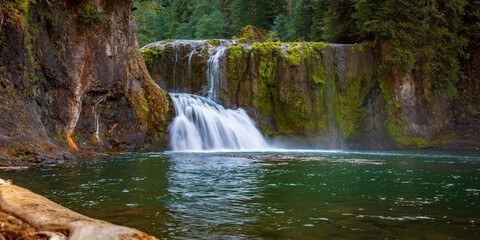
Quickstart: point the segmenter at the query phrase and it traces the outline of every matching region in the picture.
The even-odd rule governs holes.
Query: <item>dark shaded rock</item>
[[[385,108],[386,116],[385,124],[387,132],[395,142],[401,146],[426,148],[424,147],[455,148],[476,148],[480,147],[479,127],[480,100],[478,92],[479,87],[473,82],[480,77],[475,75],[462,79],[457,88],[461,93],[459,98],[451,98],[445,93],[434,93],[426,78],[416,71],[395,70],[393,64],[389,61],[393,52],[389,43],[378,42],[376,46],[379,73],[377,78],[386,102]],[[480,55],[473,50],[470,64],[480,61]],[[465,62],[463,66],[469,66]]]
[[[145,150],[151,149],[160,150],[166,147],[168,136],[166,131],[172,110],[168,96],[157,86],[153,83],[144,65],[134,33],[134,25],[132,12],[133,0],[123,1],[106,0],[98,1],[75,1],[54,0],[31,2],[27,9],[20,9],[18,15],[12,15],[0,3],[0,11],[8,20],[4,21],[0,30],[0,105],[2,112],[0,116],[0,152],[4,153],[0,158],[0,164],[33,164],[38,162],[32,158],[54,161],[75,158],[71,153],[85,150],[121,150],[120,145],[128,149]]]

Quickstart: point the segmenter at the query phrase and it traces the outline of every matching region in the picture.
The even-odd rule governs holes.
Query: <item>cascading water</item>
[[[172,75],[173,83],[174,88],[173,91],[176,92],[178,91],[178,87],[177,80],[176,72],[178,60],[178,46],[176,45],[174,45],[173,51],[175,56],[175,60],[174,62]]]
[[[208,87],[207,97],[183,93],[170,93],[175,107],[176,115],[169,128],[171,147],[173,151],[219,151],[223,150],[234,151],[263,151],[271,148],[260,132],[255,126],[254,122],[246,113],[243,109],[232,110],[223,108],[219,103],[218,88],[222,81],[222,60],[228,47],[233,43],[229,41],[222,41],[220,45],[216,47],[210,46],[208,53],[210,56],[207,63],[207,77]],[[203,44],[200,42],[188,42],[193,45],[193,49],[188,56],[188,71],[187,76],[191,78],[191,59],[197,47]],[[202,43],[207,45],[207,40]]]
[[[257,128],[256,130],[255,123],[249,117],[243,109],[232,110],[226,109],[212,101],[211,99],[191,94],[178,93],[176,94],[172,93],[171,95],[175,108],[176,116],[170,126],[171,146],[173,151],[237,150],[250,151],[263,151],[270,148]]]
[[[192,75],[192,68],[191,63],[193,55],[194,54],[196,50],[196,46],[194,44],[192,47],[192,50],[189,55],[188,58],[187,74],[187,78],[190,79],[191,79]]]
[[[240,44],[234,40],[219,40],[218,44],[213,45],[207,40],[177,40],[173,41],[162,41],[148,44],[141,49],[159,46],[163,49],[167,46],[171,49],[173,56],[172,60],[173,64],[172,82],[173,86],[170,93],[175,107],[176,115],[169,128],[171,148],[174,151],[263,151],[272,149],[256,127],[254,122],[243,109],[231,110],[219,105],[220,101],[219,90],[224,79],[223,75],[225,58],[225,54],[232,44]],[[209,56],[207,63],[207,88],[199,93],[206,94],[207,97],[177,92],[182,90],[183,82],[178,83],[176,79],[192,78],[191,60],[194,54],[205,54]],[[183,66],[186,65],[186,75],[177,70],[177,66]],[[192,50],[181,52],[179,46],[188,46]]]
[[[214,101],[219,103],[218,94],[216,91],[218,91],[219,84],[220,84],[223,78],[221,70],[221,59],[225,54],[225,50],[228,48],[225,46],[219,46],[217,49],[216,53],[210,57],[207,63],[207,70],[208,89],[208,97]]]

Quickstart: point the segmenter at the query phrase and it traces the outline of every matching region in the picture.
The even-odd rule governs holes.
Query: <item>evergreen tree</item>
[[[351,15],[358,11],[355,7],[357,3],[367,2],[368,1],[345,0],[326,0],[327,9],[326,9],[324,21],[324,38],[330,42],[343,43],[352,43],[357,42],[362,40],[356,35],[359,33],[355,19]]]
[[[311,33],[313,42],[314,41],[326,41],[325,30],[325,20],[327,16],[328,2],[327,0],[312,0],[312,7],[313,11],[312,22],[312,33]]]
[[[137,36],[140,46],[156,41],[159,39],[169,38],[168,33],[167,17],[168,19],[167,13],[163,7],[158,2],[154,1],[138,1],[135,6],[142,11],[137,11],[136,16],[135,14]]]
[[[224,19],[220,11],[216,10],[211,14],[207,14],[203,15],[201,19],[197,22],[196,31],[195,35],[197,39],[222,38],[230,38],[231,36],[228,30],[228,25]]]
[[[231,30],[233,34],[238,34],[242,27],[243,27],[247,25],[253,25],[253,0],[233,0],[230,5],[229,9],[230,13]]]
[[[291,22],[291,26],[290,39],[298,41],[311,41],[312,39],[313,14],[312,0],[300,0],[296,6],[293,14]]]
[[[279,14],[276,18],[273,25],[271,30],[276,33],[280,41],[288,41],[289,39],[289,31],[287,27],[288,21],[288,17],[283,14]]]
[[[270,29],[275,19],[275,11],[276,1],[266,0],[254,0],[254,14],[253,19],[254,21],[252,25],[258,28],[265,29]]]

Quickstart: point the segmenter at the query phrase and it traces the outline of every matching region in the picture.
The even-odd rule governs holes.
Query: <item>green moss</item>
[[[208,40],[209,43],[214,46],[219,46],[220,45],[220,41],[217,39],[212,39]]]
[[[305,130],[310,128],[308,124],[315,120],[310,116],[311,111],[306,100],[306,96],[303,95],[301,91],[292,86],[291,89],[292,90],[289,94],[285,96],[279,97],[275,105],[275,119],[277,124],[278,132],[281,134],[286,133],[305,132]]]
[[[239,45],[232,45],[230,48],[229,55],[229,59],[232,60],[238,59],[242,57],[242,47]]]
[[[265,115],[268,115],[274,111],[273,105],[276,97],[277,98],[279,97],[274,95],[277,93],[275,83],[275,81],[278,63],[279,50],[281,45],[278,43],[266,42],[268,43],[261,43],[255,42],[253,45],[253,51],[252,53],[258,61],[257,67],[258,79],[257,87],[258,91],[258,98],[256,99],[255,104],[260,111]]]
[[[312,42],[311,44],[313,49],[318,52],[323,54],[324,52],[324,48],[325,50],[326,44],[323,42]]]
[[[309,43],[287,43],[288,49],[282,49],[282,43],[278,42],[267,42],[265,43],[254,43],[252,49],[253,66],[255,66],[257,74],[257,93],[253,100],[253,104],[258,108],[263,115],[274,117],[275,129],[269,129],[266,127],[261,127],[263,132],[269,134],[294,134],[300,132],[309,136],[315,136],[326,129],[326,80],[326,71],[323,66],[316,63],[319,61],[309,62],[322,56],[323,44],[318,43],[315,48]],[[298,84],[299,78],[298,69],[292,69],[290,75],[294,79],[283,79],[287,81],[281,83],[277,82],[278,64],[287,64],[290,66],[299,66],[303,59],[307,67],[316,70],[309,76],[319,85],[314,87],[313,93],[308,89],[301,89]]]
[[[192,86],[196,86],[200,87],[202,84],[203,77],[204,75],[203,71],[199,71],[201,70],[197,68],[192,68],[191,77]]]
[[[242,47],[238,45],[232,45],[229,50],[228,54],[228,58],[229,62],[228,63],[229,71],[229,75],[228,77],[229,81],[237,81],[242,80],[240,75],[241,73],[241,68],[244,64],[242,61],[243,52],[242,51]],[[236,93],[235,89],[234,92]]]
[[[312,78],[316,84],[321,84],[326,85],[326,71],[325,67],[321,66],[316,66],[314,71],[311,77],[313,77]]]
[[[352,47],[353,49],[353,51],[354,53],[356,49],[359,53],[363,53],[364,51],[363,45],[364,47],[364,45],[356,43],[355,43],[353,47]]]
[[[149,67],[151,67],[151,65],[154,61],[155,60],[161,59],[163,52],[163,50],[161,46],[155,46],[153,47],[144,49],[142,52],[142,55],[146,65]]]
[[[79,133],[75,134],[74,139],[76,139],[74,140],[78,142],[79,140],[80,142],[80,136],[77,134]]]
[[[16,20],[27,11],[30,5],[30,4],[35,2],[35,0],[0,0],[0,3],[4,6],[7,11],[8,16],[7,16],[6,20],[8,21],[12,21]]]
[[[137,91],[131,91],[132,97],[132,105],[135,107],[137,115],[137,120],[140,126],[140,130],[146,132],[148,137],[148,142],[158,142],[159,133],[165,133],[167,130],[168,124],[171,120],[171,114],[168,113],[171,109],[169,101],[169,96],[150,80],[144,82],[144,84],[142,88]]]
[[[288,64],[291,66],[298,66],[300,64],[301,60],[301,58],[296,55],[292,54],[293,55],[288,56]]]
[[[202,54],[201,52],[201,57],[204,58],[208,56],[208,53],[209,47],[207,44],[203,49]]]
[[[103,11],[98,11],[94,8],[92,4],[92,0],[84,0],[80,2],[79,7],[77,12],[79,23],[79,30],[82,34],[86,32],[90,26],[96,25],[97,24],[104,20],[106,15]]]
[[[278,56],[281,44],[268,42],[269,43],[257,43],[257,42],[253,44],[253,49],[256,56],[259,56],[259,63],[258,72],[262,79],[272,83],[276,75],[277,66],[278,62]]]
[[[33,17],[33,12],[29,11],[29,7],[28,3],[22,11],[21,10],[22,16],[22,22],[24,29],[24,44],[26,49],[25,58],[24,76],[32,85],[31,92],[27,92],[30,94],[35,94],[35,92],[38,87],[37,83],[39,79],[35,73],[35,69],[39,68],[39,64],[36,59],[35,48],[34,43],[37,38],[38,40],[39,28],[32,19]]]
[[[150,111],[148,107],[149,106],[143,105],[141,107],[143,112],[148,113]]]
[[[255,38],[254,31],[255,33],[256,28],[250,25],[248,25],[242,28],[242,38],[244,38],[250,40],[254,40]]]
[[[137,125],[124,131],[141,131],[147,133],[147,142],[156,144],[161,142],[163,140],[158,138],[159,135],[165,135],[173,113],[172,110],[171,100],[168,94],[162,90],[150,78],[146,78],[141,81],[141,86],[132,83],[130,87],[127,88],[128,91],[126,96],[129,100],[130,105],[136,112]],[[128,59],[128,72],[135,76],[148,76],[147,71],[143,66],[140,51],[131,47],[128,50],[129,56],[136,56]]]
[[[364,100],[368,93],[369,88],[365,86],[367,77],[366,75],[361,75],[356,78],[351,80],[348,85],[344,92],[340,92],[339,88],[336,86],[335,101],[335,116],[340,128],[341,133],[343,138],[347,140],[356,134],[358,129],[365,110],[362,106]]]
[[[418,137],[414,136],[408,132],[405,127],[408,121],[406,117],[389,117],[386,122],[385,126],[390,136],[398,143],[405,146],[412,147],[423,148],[430,147],[438,142],[430,138],[426,138]]]
[[[272,128],[271,124],[265,122],[263,119],[259,119],[259,127],[262,133],[267,134],[265,135],[270,135],[274,133],[272,129]]]
[[[317,90],[317,95],[314,99],[313,104],[313,110],[314,110],[312,115],[315,117],[315,122],[314,129],[317,131],[313,132],[318,135],[318,133],[323,133],[327,131],[328,123],[328,108],[329,100],[328,96],[327,85],[326,84],[321,86],[321,88]]]
[[[308,63],[313,57],[319,58],[319,54],[323,54],[324,53],[325,43],[321,42],[316,42],[314,43],[287,43],[286,45],[290,47],[287,50],[288,55],[287,57],[287,61],[290,66],[298,66],[301,62],[303,60],[307,60]]]

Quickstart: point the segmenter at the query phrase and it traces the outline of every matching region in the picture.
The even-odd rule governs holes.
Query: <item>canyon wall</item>
[[[21,0],[0,2],[0,109],[0,164],[7,165],[50,163],[72,159],[86,151],[97,151],[161,150],[165,148],[168,141],[167,127],[173,110],[171,106],[169,96],[152,81],[143,62],[134,31],[133,6],[134,0],[121,1],[113,0],[86,0],[80,1],[64,0],[36,1]]]

